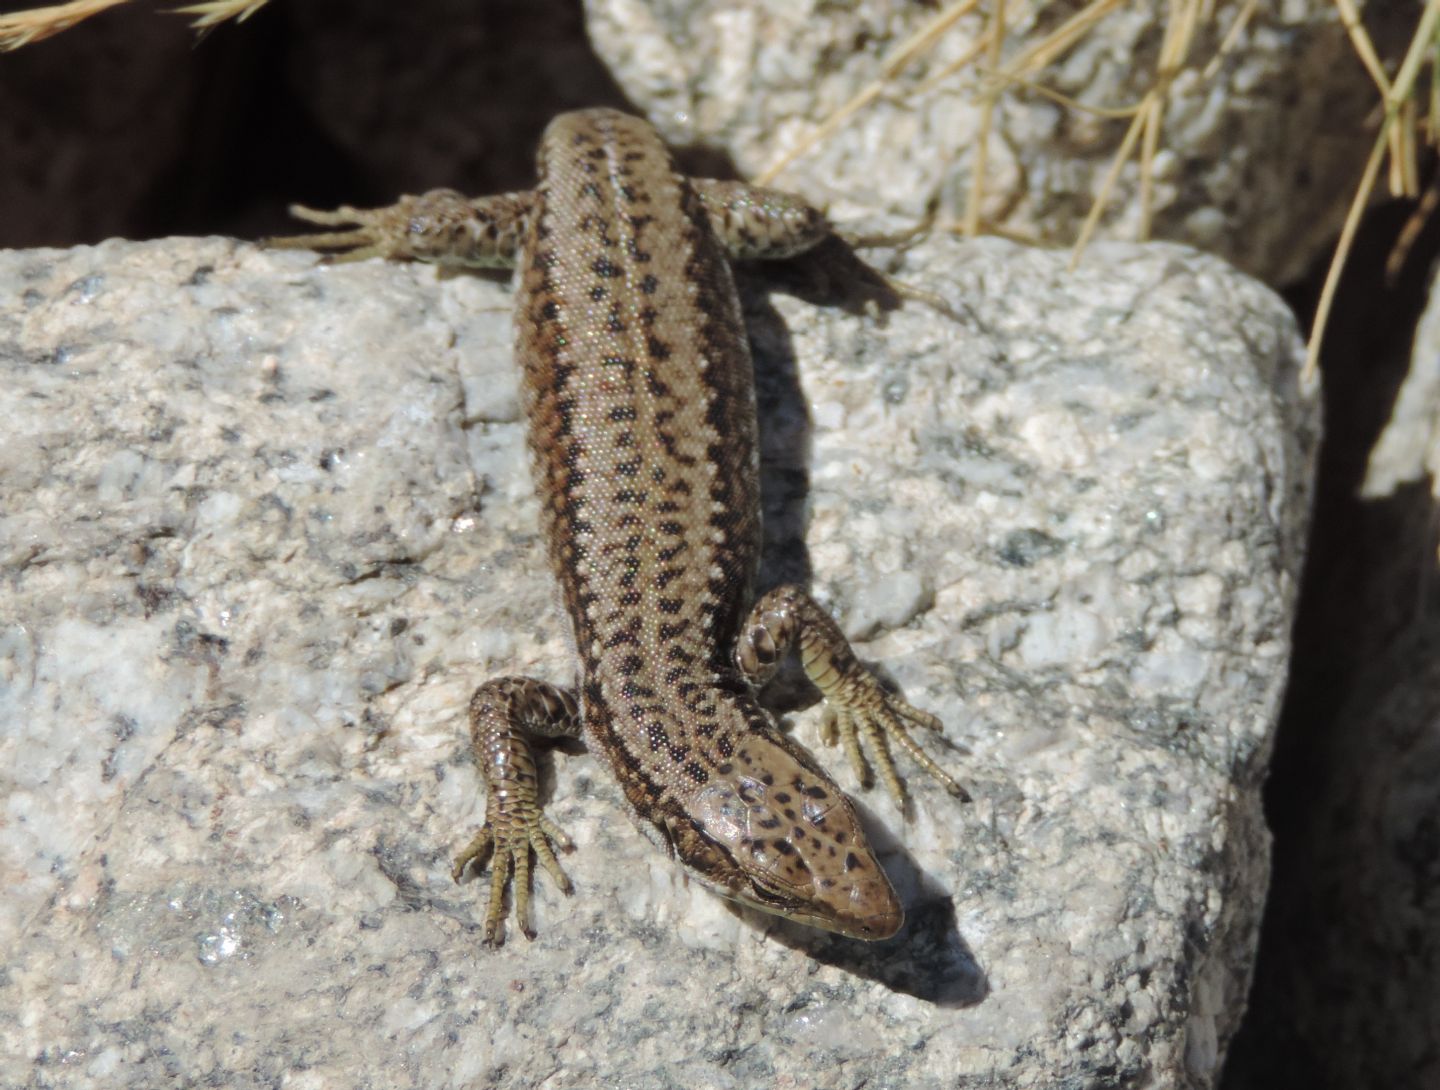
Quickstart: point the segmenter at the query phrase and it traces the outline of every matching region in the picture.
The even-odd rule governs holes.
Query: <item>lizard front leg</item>
[[[899,745],[952,795],[968,801],[968,793],[922,749],[908,731],[906,723],[937,731],[943,727],[939,718],[916,708],[883,687],[873,673],[860,662],[833,617],[799,587],[785,584],[770,591],[755,604],[736,644],[735,657],[738,665],[757,688],[770,679],[789,650],[797,649],[806,674],[826,698],[821,738],[829,745],[841,741],[863,787],[874,782],[861,742],[869,744],[886,786],[903,809],[908,801],[890,750],[891,741]]]
[[[572,846],[567,836],[544,815],[537,800],[537,777],[534,756],[526,736],[579,738],[582,727],[574,693],[532,678],[504,677],[489,681],[476,690],[469,705],[472,744],[487,784],[485,824],[456,859],[451,874],[457,882],[472,862],[481,865],[492,856],[490,891],[484,926],[484,942],[495,947],[503,942],[504,890],[513,877],[516,921],[528,939],[536,935],[529,923],[530,876],[532,852],[562,891],[569,895],[573,887],[555,857],[551,842],[566,850]]]
[[[526,223],[534,207],[534,194],[529,191],[468,198],[453,190],[437,189],[418,196],[405,196],[392,205],[377,209],[358,209],[347,205],[328,212],[293,204],[289,210],[294,217],[321,226],[346,229],[265,240],[270,248],[304,248],[333,252],[329,260],[347,262],[375,257],[423,261],[452,267],[507,268],[515,264]]]

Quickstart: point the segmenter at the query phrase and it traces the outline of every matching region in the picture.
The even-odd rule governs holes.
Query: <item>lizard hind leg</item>
[[[968,802],[967,791],[924,751],[908,730],[911,725],[938,731],[944,728],[940,720],[885,689],[873,673],[859,661],[845,636],[831,616],[802,589],[790,585],[773,588],[754,605],[736,648],[736,664],[758,686],[768,681],[789,649],[797,649],[806,674],[826,699],[821,739],[828,744],[841,742],[863,787],[871,785],[872,775],[864,753],[867,744],[884,783],[903,810],[907,807],[906,793],[895,766],[891,745],[899,745],[952,795]]]
[[[553,845],[569,851],[573,846],[568,836],[543,813],[537,798],[538,778],[530,737],[579,737],[581,724],[574,693],[532,678],[504,677],[485,682],[473,695],[469,709],[473,748],[487,785],[485,824],[455,860],[451,876],[458,882],[470,864],[491,863],[490,891],[484,924],[484,942],[494,947],[503,943],[504,893],[507,885],[513,888],[516,923],[528,938],[535,937],[529,919],[532,853],[563,893],[571,894],[573,887],[556,858]]]
[[[765,259],[784,259],[812,249],[831,232],[824,213],[793,194],[732,181],[694,178],[692,185],[714,233],[732,260]]]

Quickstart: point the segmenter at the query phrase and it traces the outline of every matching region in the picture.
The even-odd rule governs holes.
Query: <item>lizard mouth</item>
[[[883,897],[877,895],[870,905],[841,912],[804,915],[797,914],[796,918],[809,925],[853,938],[869,941],[889,939],[899,932],[904,922],[904,911],[887,882]]]
[[[752,878],[742,889],[721,890],[731,899],[796,922],[853,938],[871,941],[888,939],[898,933],[904,922],[904,911],[888,881],[883,878],[872,882],[855,883],[821,900],[768,888]]]

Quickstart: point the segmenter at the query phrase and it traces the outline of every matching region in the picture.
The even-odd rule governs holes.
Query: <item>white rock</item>
[[[1159,150],[1153,166],[1153,236],[1197,245],[1273,283],[1293,282],[1332,245],[1374,134],[1366,120],[1378,101],[1330,0],[1289,0],[1247,8],[1248,24],[1220,57],[1218,48],[1243,5],[1219,5],[1199,11],[1191,46],[1165,96]],[[841,107],[882,79],[886,64],[935,19],[960,5],[861,0],[844,4],[765,0],[586,0],[587,33],[627,96],[678,145],[703,144],[724,149],[747,178],[767,170]],[[981,143],[988,61],[984,34],[995,7],[981,5],[930,41],[833,135],[786,167],[778,183],[830,208],[837,219],[871,221],[880,212],[910,223],[937,209],[941,221],[962,222]],[[1016,84],[1002,90],[995,102],[986,152],[984,220],[1051,244],[1071,246],[1111,168],[1129,119],[1102,118]],[[1155,85],[1159,43],[1179,25],[1178,7],[1154,2],[1114,5],[1049,66],[1022,74],[1024,80],[1101,110],[1134,106]],[[1000,66],[1006,72],[1073,13],[1042,4],[1008,6]],[[1118,177],[1100,229],[1102,237],[1134,239],[1141,227],[1141,173],[1134,155]]]
[[[678,874],[624,817],[619,793],[593,757],[561,757],[548,812],[581,846],[563,861],[578,891],[567,900],[540,875],[533,904],[539,939],[480,948],[485,882],[453,886],[448,863],[482,817],[481,791],[463,728],[467,690],[489,674],[523,672],[568,681],[573,662],[544,561],[511,394],[477,408],[468,395],[508,365],[507,290],[491,282],[375,263],[330,267],[214,239],[0,254],[0,411],[7,422],[0,520],[8,592],[0,635],[0,865],[8,880],[0,911],[0,1009],[0,1084],[152,1086],[194,1076],[230,1086],[283,1082],[302,1069],[310,1085],[744,1087],[810,1083],[818,1071],[843,1071],[841,1085],[1208,1084],[1242,1011],[1268,863],[1258,792],[1284,673],[1315,431],[1315,406],[1296,389],[1296,330],[1278,299],[1216,261],[1173,246],[1098,246],[1077,276],[1061,256],[992,242],[917,245],[895,274],[945,295],[964,322],[910,303],[882,323],[782,296],[745,295],[766,419],[767,579],[815,568],[815,581],[846,623],[877,585],[902,606],[857,647],[948,726],[925,744],[976,796],[965,808],[903,762],[918,817],[908,824],[879,791],[860,798],[910,917],[900,939],[868,947],[751,914],[737,918]],[[846,431],[809,430],[804,405],[845,389]],[[1023,425],[1037,411],[1067,422],[1061,457],[1039,449]],[[798,739],[813,745],[817,708],[794,714]],[[1215,607],[1203,633],[1180,628],[1187,611]],[[842,758],[820,754],[847,787],[855,783]],[[1069,617],[1036,654],[1038,627]],[[1201,449],[1222,472],[1191,471]]]

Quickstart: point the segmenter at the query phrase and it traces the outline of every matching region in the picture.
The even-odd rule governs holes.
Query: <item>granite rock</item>
[[[1390,497],[1403,485],[1429,481],[1432,496],[1440,501],[1440,422],[1435,411],[1440,404],[1440,289],[1440,276],[1431,276],[1428,300],[1417,327],[1405,377],[1397,392],[1390,416],[1369,454],[1361,495],[1369,500]]]
[[[995,241],[928,241],[889,259],[892,276],[942,297],[947,311],[782,271],[744,277],[762,411],[767,580],[809,576],[872,661],[947,726],[929,747],[975,796],[965,807],[907,766],[913,816],[873,790],[859,802],[909,913],[900,937],[868,946],[735,909],[685,880],[624,818],[619,792],[590,755],[556,753],[548,812],[580,845],[565,861],[577,895],[536,882],[536,940],[483,949],[484,883],[452,884],[448,864],[481,818],[483,790],[466,745],[465,699],[482,678],[519,671],[568,682],[571,662],[528,483],[504,282],[373,262],[333,267],[216,238],[0,254],[0,548],[7,584],[0,624],[0,949],[0,1084],[45,1086],[735,1087],[1210,1086],[1243,1009],[1269,858],[1258,793],[1285,674],[1317,422],[1313,394],[1299,388],[1297,331],[1279,299],[1217,260],[1173,245],[1097,245],[1074,273],[1062,256]],[[816,748],[818,710],[781,685],[795,737]],[[851,771],[829,750],[820,756],[852,790]]]
[[[1367,119],[1378,101],[1330,0],[1288,0],[1282,4],[1219,5],[1198,17],[1189,51],[1170,84],[1154,170],[1154,236],[1200,246],[1275,284],[1294,281],[1331,246],[1374,135]],[[776,4],[763,0],[586,0],[589,37],[629,97],[673,142],[722,147],[747,178],[767,169],[830,115],[881,78],[884,65],[941,15],[962,5],[880,0]],[[962,219],[977,161],[987,85],[986,26],[994,6],[980,6],[946,28],[835,134],[784,169],[778,184],[829,206],[841,220],[887,211],[907,222],[935,211],[943,222]],[[1074,243],[1131,121],[1068,106],[1025,85],[1010,85],[995,100],[986,154],[985,219],[1005,231],[1059,245]],[[1155,1],[1111,6],[1074,44],[1026,81],[1087,106],[1109,111],[1136,105],[1155,83],[1159,52],[1179,8]],[[1067,5],[1008,5],[1000,67],[1007,69],[1075,14]],[[1134,157],[1118,177],[1100,232],[1105,237],[1134,239],[1141,229],[1140,171]],[[1367,25],[1384,56],[1397,26],[1414,20],[1401,5],[1364,4]],[[1221,45],[1243,9],[1246,25],[1221,55]]]

